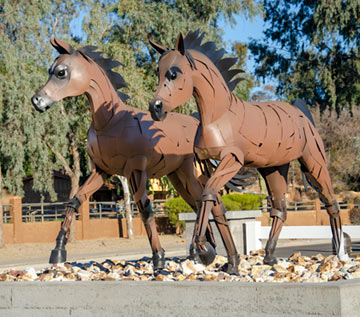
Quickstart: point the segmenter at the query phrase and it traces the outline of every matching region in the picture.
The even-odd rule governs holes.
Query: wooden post
[[[14,243],[18,243],[25,242],[21,240],[23,235],[22,232],[22,197],[15,196],[10,199],[11,208],[10,206],[10,210],[11,222],[13,225],[13,231]]]
[[[81,220],[82,224],[82,238],[83,240],[88,238],[89,223],[90,219],[89,214],[89,200],[87,200],[83,202],[79,208],[79,220]]]
[[[320,199],[316,198],[318,199],[315,199],[315,213],[316,221],[316,225],[320,225],[322,224],[321,221],[321,203]]]

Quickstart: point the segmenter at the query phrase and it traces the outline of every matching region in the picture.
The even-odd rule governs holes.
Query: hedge
[[[259,209],[261,206],[262,200],[267,197],[264,195],[246,194],[248,193],[241,194],[229,194],[222,196],[222,200],[227,211],[234,210],[248,210]],[[170,223],[175,227],[180,227],[181,231],[185,228],[185,221],[179,221],[179,213],[193,212],[190,206],[180,197],[177,197],[172,199],[167,200],[165,204]]]

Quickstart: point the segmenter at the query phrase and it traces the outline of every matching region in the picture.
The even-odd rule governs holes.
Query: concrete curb
[[[122,316],[295,316],[317,315],[322,316],[358,316],[360,309],[360,280],[334,282],[300,284],[254,283],[198,282],[66,282],[1,282],[0,287],[0,312],[2,316]]]

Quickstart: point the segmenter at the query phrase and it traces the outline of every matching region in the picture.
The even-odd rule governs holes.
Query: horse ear
[[[162,55],[164,52],[168,50],[167,48],[159,44],[158,44],[151,40],[150,36],[148,36],[148,40],[150,44],[156,51]]]
[[[180,32],[176,42],[175,50],[177,50],[183,55],[185,55],[185,49],[184,40],[181,32]]]
[[[73,47],[71,45],[56,38],[52,38],[54,39],[50,39],[51,45],[61,54],[72,54],[74,51]]]

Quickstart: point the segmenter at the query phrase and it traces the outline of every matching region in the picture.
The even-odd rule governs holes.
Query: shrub
[[[175,227],[179,227],[181,231],[185,228],[185,221],[179,221],[179,214],[182,213],[189,212],[193,212],[193,209],[185,202],[183,198],[179,197],[178,197],[171,199],[167,200],[165,204],[170,223]]]
[[[229,194],[222,196],[222,198],[224,205],[227,210],[248,210],[259,209],[261,206],[262,200],[266,198],[266,196],[264,195],[247,194],[247,193],[242,194],[238,194],[234,193],[235,194]]]
[[[349,211],[349,215],[351,224],[356,225],[360,225],[360,211],[359,207],[355,207],[353,208]]]
[[[229,194],[222,196],[222,199],[226,210],[248,210],[259,209],[261,206],[262,200],[267,197],[264,195],[244,194]],[[179,228],[181,232],[185,227],[185,221],[179,221],[179,213],[193,212],[192,208],[181,197],[177,197],[172,199],[167,200],[165,204],[167,214],[170,222],[174,227]]]

